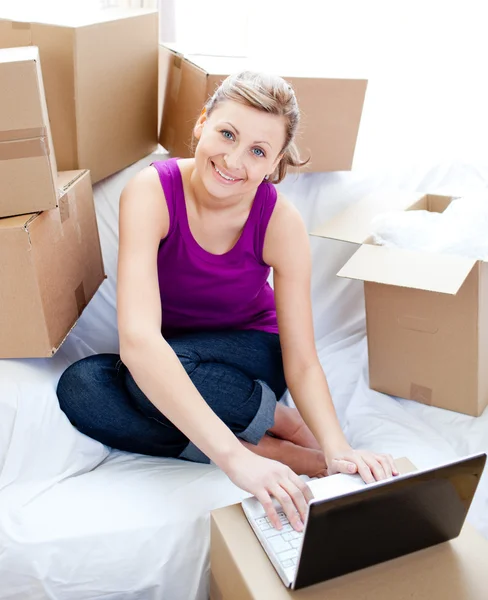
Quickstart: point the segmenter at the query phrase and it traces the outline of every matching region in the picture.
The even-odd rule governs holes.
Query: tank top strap
[[[154,162],[150,164],[157,170],[162,188],[166,199],[170,223],[167,238],[174,231],[178,218],[179,212],[179,207],[184,200],[180,174],[176,157],[166,160]]]
[[[268,225],[277,201],[277,190],[273,184],[266,182],[262,182],[258,188],[251,212],[248,219],[253,222],[254,238],[254,252],[257,259],[264,265],[263,252],[265,237]]]

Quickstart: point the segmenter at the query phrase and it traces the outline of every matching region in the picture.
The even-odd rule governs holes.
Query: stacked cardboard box
[[[83,8],[81,13],[74,10],[50,18],[31,14],[31,20],[16,20],[13,14],[10,19],[0,18],[0,48],[38,46],[40,54],[54,146],[59,170],[89,169],[94,183],[137,161],[152,152],[157,146],[158,109],[157,100],[158,78],[158,12],[153,10],[123,10],[109,9],[91,13]],[[15,4],[11,3],[10,12],[15,12]],[[45,10],[41,3],[39,11]]]
[[[33,48],[20,48],[13,50],[4,50],[0,52],[0,83],[2,91],[0,98],[0,217],[3,217],[54,208],[58,205],[58,194],[56,182],[57,170],[50,131],[50,126],[44,93],[43,83],[37,49]]]
[[[38,49],[34,46],[0,50],[0,196],[0,358],[34,357],[51,356],[59,347],[104,279],[104,274],[89,170],[57,172]]]
[[[359,78],[342,78],[333,76],[331,70],[319,64],[314,65],[306,58],[291,66],[288,61],[274,60],[268,64],[258,63],[251,59],[239,57],[208,56],[186,53],[171,45],[161,45],[160,50],[160,90],[162,109],[162,119],[159,143],[173,155],[184,158],[192,155],[191,146],[192,130],[203,106],[219,85],[228,75],[247,69],[277,73],[289,81],[295,90],[302,117],[302,125],[297,137],[298,146],[303,158],[311,158],[306,171],[338,171],[351,170],[367,85],[367,80]]]

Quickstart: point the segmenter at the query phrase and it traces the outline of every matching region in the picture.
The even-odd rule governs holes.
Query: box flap
[[[32,213],[30,214],[25,214],[17,216],[12,217],[0,218],[0,231],[6,229],[12,229],[23,228],[27,227],[32,220],[37,217],[39,213]]]
[[[66,171],[58,172],[57,177],[57,187],[60,192],[63,193],[80,178],[86,174],[89,170],[74,170],[70,171]]]
[[[177,45],[171,47],[174,52],[176,48],[190,62],[211,75],[220,75],[224,76],[244,70],[260,71],[275,74],[285,78],[331,79],[367,81],[366,77],[339,69],[337,65],[332,63],[328,64],[320,63],[316,65],[304,60],[294,61],[280,56],[267,58],[241,55],[206,54],[200,53],[191,48],[181,48]]]
[[[455,295],[478,260],[453,255],[419,252],[395,248],[390,248],[363,244],[337,275],[341,277],[396,286],[449,294]]]
[[[379,214],[391,211],[403,211],[411,208],[425,197],[423,193],[395,192],[376,193],[368,195],[313,231],[311,235],[360,244],[366,241],[372,233],[372,219]]]
[[[331,57],[326,59],[322,56],[309,55],[305,61],[301,54],[290,48],[288,52],[281,52],[277,55],[267,56],[244,53],[238,50],[234,52],[226,52],[220,43],[208,39],[204,44],[188,42],[184,43],[166,43],[162,44],[173,51],[183,55],[186,59],[210,74],[228,75],[243,69],[247,69],[278,74],[286,78],[308,78],[356,80],[367,81],[368,75],[364,69],[359,69],[357,65],[343,60],[338,56]]]

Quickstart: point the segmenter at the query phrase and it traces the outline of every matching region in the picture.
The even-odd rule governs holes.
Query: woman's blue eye
[[[254,148],[253,151],[254,155],[258,157],[262,157],[265,156],[265,155],[262,149],[258,148]]]
[[[233,134],[229,131],[227,130],[223,130],[221,133],[226,139],[231,140],[233,139]]]

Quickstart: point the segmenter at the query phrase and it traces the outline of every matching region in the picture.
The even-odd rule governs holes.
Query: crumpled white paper
[[[372,221],[372,233],[375,244],[413,250],[454,254],[482,260],[488,260],[488,194],[480,194],[466,196],[454,199],[443,213],[430,212],[426,210],[418,210],[390,212],[377,215]]]

